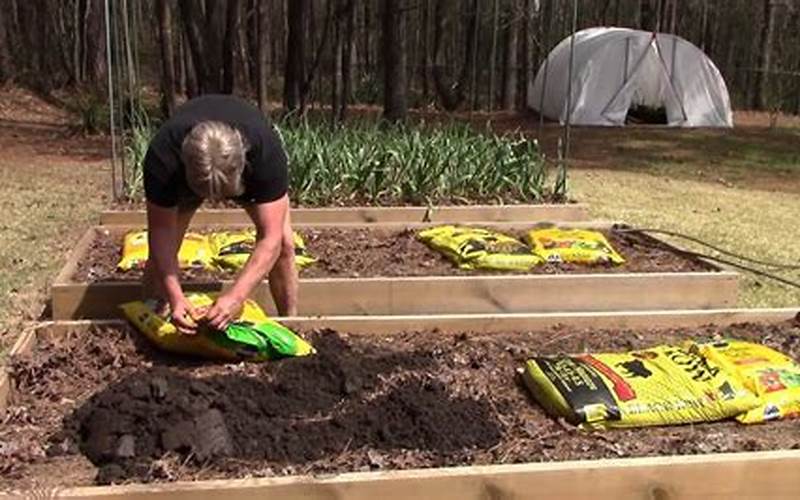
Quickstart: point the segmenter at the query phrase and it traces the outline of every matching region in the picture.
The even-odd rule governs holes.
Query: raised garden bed
[[[548,498],[584,497],[685,498],[748,498],[795,494],[795,471],[800,457],[797,420],[750,427],[731,422],[586,434],[546,417],[516,381],[515,371],[529,355],[588,350],[622,350],[692,337],[721,334],[765,342],[797,357],[800,353],[800,329],[795,310],[744,311],[694,312],[584,316],[527,315],[469,318],[423,316],[408,323],[427,326],[422,332],[400,327],[387,334],[382,318],[357,318],[352,329],[340,318],[333,320],[334,329],[311,330],[326,324],[323,318],[288,322],[316,343],[319,355],[258,365],[221,365],[192,363],[155,352],[122,322],[48,324],[26,332],[11,352],[10,377],[0,387],[14,386],[0,438],[6,447],[1,459],[1,488],[47,487],[71,498],[188,498],[195,494],[208,498],[410,498],[524,498],[534,490]],[[90,487],[96,481],[192,481],[166,484]],[[650,326],[621,331],[617,326],[647,319]],[[175,449],[163,455],[164,445]]]
[[[412,232],[403,225],[388,224],[384,226],[315,228],[298,225],[298,230],[307,236],[309,251],[321,261],[301,274],[300,315],[491,313],[599,310],[725,308],[736,304],[737,274],[719,269],[705,262],[680,256],[672,246],[648,238],[656,247],[628,238],[614,238],[614,242],[631,261],[619,268],[554,265],[542,266],[530,274],[490,273],[479,271],[460,271],[442,257],[415,240]],[[76,247],[52,287],[54,319],[109,318],[118,317],[117,304],[140,297],[141,290],[136,273],[118,273],[114,269],[122,236],[129,229],[101,227],[89,230]],[[184,281],[186,290],[220,290],[229,285],[231,276],[209,271],[188,271]],[[270,311],[273,305],[265,282],[254,291],[253,298]],[[587,224],[580,225],[608,231],[609,224]],[[506,232],[523,229],[518,225],[499,225]]]
[[[417,206],[377,207],[295,208],[291,210],[292,222],[298,224],[345,223],[385,223],[390,222],[407,223],[424,222],[447,223],[480,222],[536,222],[543,221],[562,222],[583,221],[589,218],[587,205],[581,204],[542,204],[526,205],[476,205],[421,207]],[[201,226],[219,224],[243,224],[251,222],[246,214],[240,207],[231,209],[211,209],[198,211],[192,221],[192,225]],[[102,225],[142,225],[146,223],[146,216],[144,210],[110,210],[102,213],[100,221]]]
[[[679,255],[667,246],[652,246],[652,240],[646,241],[636,236],[605,234],[613,246],[625,256],[627,263],[617,266],[611,265],[545,264],[524,272],[512,272],[460,269],[439,253],[431,249],[416,239],[417,230],[407,228],[361,227],[304,228],[299,230],[311,255],[319,260],[299,273],[302,278],[357,278],[447,276],[470,276],[494,274],[571,274],[679,272],[706,272],[717,270],[708,263]],[[138,270],[122,271],[115,268],[120,259],[123,238],[127,231],[110,228],[104,231],[98,231],[85,258],[79,262],[73,281],[89,283],[140,280],[142,272]],[[194,269],[184,271],[182,279],[196,281],[215,281],[231,279],[236,275],[231,271]],[[522,238],[524,231],[510,230],[506,233]]]

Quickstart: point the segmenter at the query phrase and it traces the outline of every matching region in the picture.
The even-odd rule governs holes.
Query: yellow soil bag
[[[522,242],[512,237],[493,231],[477,228],[446,225],[432,228],[422,231],[417,235],[418,239],[433,249],[442,253],[461,268],[467,269],[514,270],[521,271],[528,270],[543,262],[542,259],[532,253],[530,248]]]
[[[209,238],[214,255],[212,260],[216,267],[227,270],[239,270],[244,266],[252,253],[255,243],[255,231],[251,230],[236,232],[221,232],[211,234]],[[296,265],[300,270],[314,263],[317,260],[308,254],[304,241],[298,233],[294,232],[295,260]]]
[[[714,421],[736,416],[757,406],[759,401],[736,377],[728,372],[719,364],[702,356],[696,348],[667,345],[661,345],[646,350],[618,353],[589,354],[554,357],[536,357],[528,361],[523,376],[525,382],[537,401],[552,415],[563,417],[570,422],[586,428],[609,428],[650,426]]]
[[[283,325],[269,318],[257,304],[250,300],[246,301],[239,319],[227,327],[225,332],[201,326],[195,335],[182,335],[171,322],[169,317],[162,317],[156,311],[156,300],[130,302],[120,306],[125,316],[143,334],[155,344],[165,351],[227,361],[262,361],[288,357],[304,356],[316,352],[311,345]],[[207,308],[213,304],[217,295],[196,293],[187,295],[187,299],[197,308]]]
[[[625,262],[623,257],[613,248],[604,235],[596,231],[573,229],[546,228],[529,231],[527,239],[535,253],[547,262],[558,263],[564,262],[568,263],[589,264],[609,263],[618,265]]]
[[[745,424],[759,423],[780,419],[800,417],[800,364],[782,353],[763,345],[737,340],[721,340],[714,342],[700,345],[701,352],[709,359],[726,366],[728,370],[737,375],[743,384],[759,397],[760,405],[738,416],[737,420]]]
[[[195,233],[186,233],[178,253],[178,259],[180,268],[199,267],[210,267],[212,259],[212,250],[208,240],[205,236]],[[118,269],[122,270],[143,269],[149,254],[147,231],[135,231],[127,234],[124,239],[121,261],[117,265]]]

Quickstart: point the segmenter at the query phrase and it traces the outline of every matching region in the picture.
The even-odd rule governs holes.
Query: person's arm
[[[179,266],[177,256],[178,251],[177,222],[177,209],[162,207],[151,202],[147,202],[148,244],[150,257],[155,265],[158,276],[167,299],[169,301],[173,322],[182,333],[195,333],[197,325],[194,320],[197,319],[197,314],[184,295],[180,282],[179,273]]]
[[[289,206],[288,194],[274,201],[265,203],[259,203],[248,206],[247,211],[256,226],[256,243],[252,254],[231,288],[220,296],[206,314],[205,318],[213,328],[224,329],[230,322],[235,320],[244,302],[253,290],[271,270],[280,255],[283,236],[283,229]]]

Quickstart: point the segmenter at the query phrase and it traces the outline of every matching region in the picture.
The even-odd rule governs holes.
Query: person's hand
[[[212,306],[207,311],[203,319],[213,328],[219,330],[224,330],[231,322],[236,321],[241,313],[244,301],[229,295],[224,294],[219,296]]]
[[[198,326],[197,321],[201,318],[202,314],[183,296],[170,302],[171,312],[171,321],[180,333],[192,335],[196,334]]]

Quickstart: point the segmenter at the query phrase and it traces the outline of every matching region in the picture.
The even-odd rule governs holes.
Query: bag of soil
[[[757,406],[759,401],[736,376],[714,361],[703,357],[695,346],[663,345],[640,351],[549,357],[538,357],[528,360],[522,378],[535,398],[551,416],[563,417],[569,422],[587,428],[610,428],[650,426],[714,421],[736,416]]]
[[[608,263],[617,265],[625,263],[624,258],[612,247],[603,234],[596,231],[573,229],[548,228],[532,230],[528,233],[527,240],[534,252],[544,260],[553,263],[602,264]]]
[[[223,331],[210,328],[201,324],[195,335],[182,335],[171,322],[169,316],[164,317],[158,314],[158,301],[154,300],[127,302],[120,306],[125,316],[143,334],[157,346],[165,351],[225,361],[261,361],[308,355],[316,352],[311,345],[283,325],[269,318],[255,302],[247,299],[238,320],[230,325]],[[187,299],[198,309],[210,307],[215,299],[215,294],[187,294]]]
[[[221,232],[211,234],[209,238],[214,256],[212,260],[214,265],[220,269],[236,271],[244,267],[255,246],[255,232],[253,229],[239,232]],[[295,250],[295,262],[298,269],[303,269],[314,263],[317,260],[308,254],[304,241],[296,231],[293,235]]]
[[[432,228],[422,231],[417,235],[418,239],[426,244],[431,248],[443,254],[462,269],[478,269],[523,271],[528,270],[542,263],[542,259],[532,253],[530,248],[519,240],[501,233],[479,228],[446,225]]]
[[[736,417],[738,421],[746,424],[759,423],[780,419],[800,417],[800,365],[791,358],[780,352],[763,345],[739,340],[720,340],[700,345],[701,352],[707,357],[724,366],[738,377],[743,384],[759,398],[759,405]]]
[[[195,233],[186,233],[178,253],[178,260],[180,268],[210,268],[212,260],[212,250],[208,240],[205,236]],[[147,231],[135,231],[127,234],[124,238],[122,258],[116,267],[121,270],[143,269],[147,261],[149,252]]]

